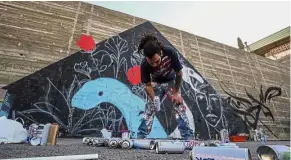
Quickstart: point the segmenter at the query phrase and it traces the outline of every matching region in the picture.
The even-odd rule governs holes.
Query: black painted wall
[[[96,44],[96,49],[91,53],[80,51],[67,57],[20,80],[5,87],[9,93],[16,95],[12,108],[16,113],[16,117],[20,117],[24,119],[26,124],[55,122],[61,124],[61,131],[68,136],[75,136],[94,135],[99,136],[101,128],[110,128],[114,130],[114,136],[119,136],[122,129],[127,129],[130,124],[136,122],[127,121],[118,107],[109,102],[104,102],[89,110],[84,110],[72,105],[73,96],[87,83],[95,80],[99,78],[114,78],[130,89],[132,93],[136,95],[146,103],[147,96],[143,88],[144,84],[133,85],[128,78],[127,72],[135,66],[139,65],[142,57],[136,52],[139,40],[143,32],[151,33],[156,32],[159,40],[174,48],[164,36],[150,23],[146,22],[109,39]],[[184,66],[184,73],[181,91],[186,104],[191,112],[188,116],[192,119],[192,127],[197,135],[203,139],[214,139],[221,129],[225,129],[229,130],[230,134],[247,133],[250,128],[237,113],[233,111],[226,99],[221,97],[215,90],[187,60],[179,53],[182,62]],[[158,114],[157,117],[166,133],[169,135],[174,131],[177,125],[171,111],[170,102],[166,100],[162,107],[164,112]]]

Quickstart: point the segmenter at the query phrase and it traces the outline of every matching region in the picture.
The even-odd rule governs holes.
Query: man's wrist
[[[173,92],[174,94],[178,94],[179,93],[179,89],[175,88],[174,87]]]
[[[179,92],[180,87],[182,82],[182,73],[183,75],[182,71],[179,71],[176,76],[175,82],[174,93],[174,94],[178,94]]]

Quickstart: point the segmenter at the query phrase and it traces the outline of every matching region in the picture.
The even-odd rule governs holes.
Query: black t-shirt
[[[175,72],[178,72],[183,68],[181,63],[176,52],[171,48],[167,46],[165,46],[163,50],[163,54],[161,58],[162,59],[160,65],[156,68],[151,67],[149,63],[148,63],[146,59],[143,60],[141,64],[141,77],[142,83],[147,83],[153,81],[159,83],[165,83],[175,79]]]

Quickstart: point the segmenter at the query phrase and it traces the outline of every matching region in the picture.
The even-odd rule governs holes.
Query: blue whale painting
[[[72,98],[72,106],[80,109],[87,110],[91,109],[95,107],[99,104],[104,102],[108,102],[116,106],[120,110],[124,117],[126,121],[128,129],[136,133],[141,122],[142,115],[138,115],[140,111],[144,111],[145,105],[146,103],[139,97],[133,94],[129,88],[124,84],[116,79],[110,78],[99,78],[88,82],[83,85]],[[153,124],[151,133],[148,136],[148,138],[167,138],[167,135],[164,129],[156,117],[155,118]]]

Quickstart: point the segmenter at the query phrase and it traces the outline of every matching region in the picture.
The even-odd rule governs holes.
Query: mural
[[[165,44],[173,48],[178,52],[171,43],[149,22],[142,24],[96,44],[91,36],[82,36],[77,43],[83,50],[71,55],[20,80],[5,87],[9,92],[16,95],[12,108],[15,112],[15,117],[23,119],[25,124],[55,122],[60,124],[61,132],[66,136],[83,136],[87,135],[96,136],[101,136],[100,130],[104,128],[113,130],[113,136],[121,136],[120,131],[125,129],[130,130],[136,135],[143,113],[145,105],[148,101],[148,97],[145,90],[145,84],[141,83],[139,66],[143,58],[137,51],[138,43],[143,32],[151,33],[155,32],[160,40]],[[190,127],[200,139],[212,139],[223,129],[229,130],[230,123],[228,122],[234,112],[225,108],[230,100],[226,101],[215,90],[187,60],[179,52],[179,58],[183,64],[183,80],[181,89],[181,93],[186,107],[186,111],[189,121]],[[147,137],[164,138],[170,136],[179,138],[180,136],[178,132],[176,118],[173,112],[173,107],[168,107],[172,104],[168,99],[164,99],[161,104],[161,111],[155,116],[151,134]],[[246,125],[243,119],[239,115],[235,114],[237,126],[244,128]],[[261,101],[259,106],[254,106],[258,109],[265,111]],[[274,95],[268,93],[265,94],[268,99]],[[249,113],[256,109],[250,109]]]
[[[262,122],[259,117],[260,115],[261,110],[266,118],[271,118],[274,123],[274,118],[273,114],[269,108],[266,104],[268,102],[270,103],[271,99],[273,98],[281,95],[282,91],[280,87],[268,87],[264,94],[263,90],[263,86],[261,84],[260,89],[259,99],[257,99],[251,94],[247,91],[246,90],[246,94],[249,99],[249,100],[244,98],[238,97],[233,94],[232,94],[227,91],[222,87],[223,91],[229,96],[226,100],[226,102],[231,109],[236,113],[244,117],[245,122],[248,127],[254,130],[258,129],[258,122],[261,122],[266,129],[275,137],[279,139],[272,131],[269,127]]]

